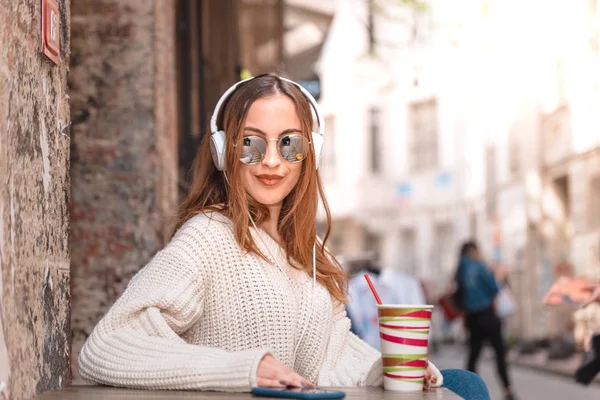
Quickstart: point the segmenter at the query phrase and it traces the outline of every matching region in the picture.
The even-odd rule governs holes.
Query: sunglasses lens
[[[298,135],[289,135],[283,137],[279,140],[278,145],[279,151],[282,157],[289,162],[295,163],[304,160],[309,150],[310,145],[308,140],[304,136]]]
[[[253,136],[248,136],[241,139],[240,148],[242,149],[241,151],[240,160],[243,164],[250,165],[256,164],[262,160],[266,152],[267,144],[265,140],[259,137]]]

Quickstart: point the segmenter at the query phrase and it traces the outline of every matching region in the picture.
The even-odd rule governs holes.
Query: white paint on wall
[[[46,125],[42,116],[40,119],[41,132],[40,133],[40,145],[42,153],[42,167],[43,165],[42,175],[43,185],[45,194],[47,195],[49,190],[51,177],[50,174],[49,149]]]
[[[12,178],[10,181],[10,243],[11,257],[15,254],[14,244],[15,240],[15,227],[16,223],[15,218],[15,212],[14,189],[14,181]],[[14,263],[10,263],[11,281],[11,296],[14,296],[14,275],[15,277]]]
[[[4,336],[3,331],[3,324],[2,317],[3,313],[0,313],[0,394],[2,394],[4,398],[8,399],[7,387],[7,383],[10,375],[10,368],[8,356],[8,350],[6,345]],[[0,281],[1,283],[1,276]]]
[[[0,271],[2,271],[4,257],[4,205],[0,197]],[[2,295],[1,297],[2,289],[2,275],[0,272],[0,307],[2,303]]]

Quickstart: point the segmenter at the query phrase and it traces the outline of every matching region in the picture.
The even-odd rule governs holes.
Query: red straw
[[[368,274],[364,274],[365,279],[366,279],[369,286],[378,304],[382,305],[382,302]]]

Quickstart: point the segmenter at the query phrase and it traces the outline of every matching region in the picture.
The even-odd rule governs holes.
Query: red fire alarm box
[[[56,64],[58,64],[60,57],[60,12],[58,4],[56,0],[41,0],[41,52],[52,61]]]

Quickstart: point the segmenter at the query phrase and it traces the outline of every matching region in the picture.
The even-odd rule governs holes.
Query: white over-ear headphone
[[[213,161],[216,167],[220,171],[226,171],[225,148],[225,131],[217,128],[217,119],[223,104],[231,95],[239,85],[256,78],[252,77],[238,82],[229,88],[221,97],[217,103],[211,118],[210,124],[211,132],[211,139],[210,148]],[[312,132],[312,142],[315,153],[316,163],[318,169],[323,143],[324,121],[320,112],[317,102],[309,92],[301,86],[295,82],[285,78],[278,77],[276,78],[293,84],[299,88],[311,105],[315,113],[318,127],[317,132]]]

